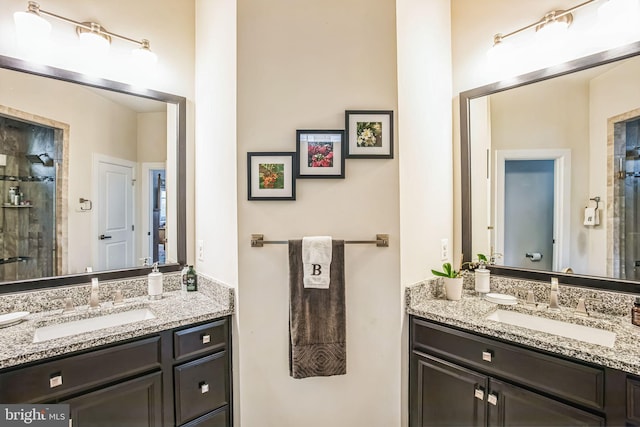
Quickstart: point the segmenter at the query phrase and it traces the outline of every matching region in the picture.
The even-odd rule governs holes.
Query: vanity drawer
[[[174,376],[176,419],[176,425],[180,425],[227,404],[229,400],[229,384],[227,364],[228,352],[222,351],[178,366],[174,368]]]
[[[161,368],[160,337],[156,336],[136,341],[43,363],[10,371],[0,374],[0,403],[32,403],[49,401],[57,397],[86,389],[157,368]]]
[[[600,410],[604,408],[604,370],[584,365],[530,350],[485,338],[444,326],[413,318],[412,333],[412,341],[416,350],[422,350],[501,378],[517,382],[568,400]]]
[[[227,340],[228,326],[227,318],[217,321],[174,332],[174,359],[181,360],[193,356],[206,353],[224,348]]]

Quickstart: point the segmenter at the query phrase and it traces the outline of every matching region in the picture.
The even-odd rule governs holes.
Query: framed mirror
[[[0,293],[90,282],[93,277],[105,280],[148,274],[150,263],[158,262],[162,271],[177,271],[186,260],[186,98],[28,62],[0,55],[0,181],[0,250]]]
[[[573,285],[600,288],[640,293],[640,141],[640,42],[460,93],[462,226],[463,261],[470,261],[479,253],[495,256],[494,274],[545,281],[553,277]]]

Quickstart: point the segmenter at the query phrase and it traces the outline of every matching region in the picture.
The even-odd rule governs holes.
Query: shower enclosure
[[[640,117],[636,117],[630,120],[614,123],[614,144],[616,167],[614,186],[613,257],[614,272],[615,277],[633,280],[640,280],[640,131]]]
[[[0,197],[0,281],[20,280],[50,276],[58,274],[56,266],[56,226],[55,222],[56,196],[56,160],[61,157],[56,142],[56,129],[50,128],[0,115]]]

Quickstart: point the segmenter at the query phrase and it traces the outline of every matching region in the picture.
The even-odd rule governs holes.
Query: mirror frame
[[[640,55],[640,42],[635,42],[621,47],[597,53],[564,63],[466,91],[460,93],[460,137],[461,159],[461,206],[462,228],[461,226],[463,262],[471,262],[472,254],[471,170],[470,107],[471,100],[477,98],[580,71],[628,58]],[[491,266],[492,273],[503,276],[507,276],[531,280],[550,282],[551,277],[557,277],[561,283],[584,287],[595,288],[631,293],[640,293],[640,282],[622,279],[537,270],[526,269],[504,266]]]
[[[176,162],[177,192],[176,196],[177,252],[178,262],[159,266],[161,272],[179,271],[182,265],[186,264],[186,134],[186,98],[175,95],[138,87],[120,82],[87,76],[83,74],[53,67],[29,62],[11,57],[0,55],[0,68],[82,85],[146,98],[177,105],[177,139]],[[110,280],[128,278],[149,274],[150,267],[135,267],[124,269],[100,271],[17,281],[11,281],[0,284],[0,294],[62,286],[88,284],[95,276],[100,280]]]

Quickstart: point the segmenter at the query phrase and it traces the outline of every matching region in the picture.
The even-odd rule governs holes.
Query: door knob
[[[110,236],[102,234],[102,235],[99,236],[99,240],[111,239],[113,237],[111,236]]]

